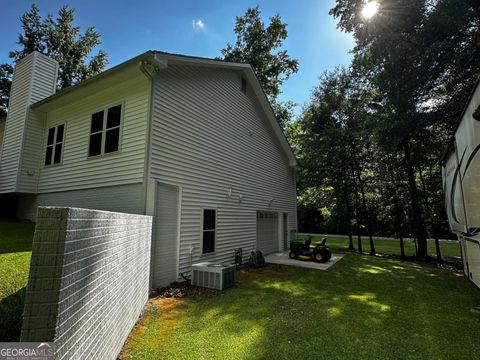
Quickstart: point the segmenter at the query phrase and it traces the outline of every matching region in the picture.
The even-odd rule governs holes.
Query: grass
[[[34,229],[34,224],[26,222],[0,222],[0,341],[18,341],[20,334],[26,283],[27,283],[30,263],[32,242]]]
[[[396,255],[400,255],[400,244],[399,240],[374,240],[375,249],[377,253]],[[443,258],[455,259],[460,257],[460,249],[459,244],[455,241],[441,241],[440,246],[441,254]],[[327,237],[327,245],[333,250],[340,251],[348,251],[348,245],[349,239],[346,237]],[[415,243],[411,240],[404,240],[405,255],[412,257],[415,255]],[[429,240],[427,244],[428,246],[428,253],[431,257],[436,258],[435,241]],[[370,252],[370,246],[368,237],[362,237],[362,244],[363,252]],[[355,249],[358,249],[357,237],[353,237]],[[314,237],[312,243],[321,239],[321,237]],[[299,237],[299,240],[303,240],[303,237]]]
[[[212,297],[183,299],[152,299],[139,326],[134,329],[121,355],[121,359],[314,359],[480,359],[480,347],[480,318],[470,312],[471,307],[480,305],[480,290],[465,278],[435,267],[392,259],[346,254],[344,258],[327,271],[322,271],[291,267],[269,266],[265,269],[241,272],[236,287]]]

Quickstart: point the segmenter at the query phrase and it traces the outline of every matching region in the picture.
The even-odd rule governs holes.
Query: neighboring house
[[[58,63],[37,51],[18,62],[14,73],[9,110],[3,135],[0,169],[0,193],[15,198],[17,218],[35,220],[37,206],[43,205],[70,206],[154,215],[153,244],[153,286],[164,285],[190,271],[191,263],[201,261],[234,261],[234,249],[242,248],[245,259],[253,248],[269,253],[285,249],[292,232],[296,230],[296,160],[250,65],[149,51],[81,83],[55,93]]]
[[[480,288],[480,163],[480,77],[475,88],[468,101],[461,116],[456,132],[443,156],[443,167],[442,171],[446,209],[450,230],[458,236],[461,247],[465,274]]]

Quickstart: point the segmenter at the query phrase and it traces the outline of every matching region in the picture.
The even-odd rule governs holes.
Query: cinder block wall
[[[150,257],[152,220],[150,216],[135,215],[74,208],[40,207],[38,212],[32,252],[30,272],[27,288],[21,337],[21,341],[46,341],[55,343],[56,359],[115,359],[147,300],[149,292]]]

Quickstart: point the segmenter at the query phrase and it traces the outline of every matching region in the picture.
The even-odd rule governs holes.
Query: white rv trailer
[[[446,207],[450,230],[458,236],[461,248],[465,275],[480,288],[480,150],[480,77],[475,88],[464,110],[454,136],[444,154],[442,163],[443,167],[442,173]]]

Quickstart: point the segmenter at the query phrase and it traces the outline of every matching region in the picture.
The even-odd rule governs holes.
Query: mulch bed
[[[202,298],[211,296],[216,295],[223,292],[218,290],[214,289],[199,287],[191,285],[185,281],[186,282],[180,282],[172,283],[170,286],[161,288],[152,292],[151,297],[160,298],[186,298],[184,297],[193,298],[197,297]]]

